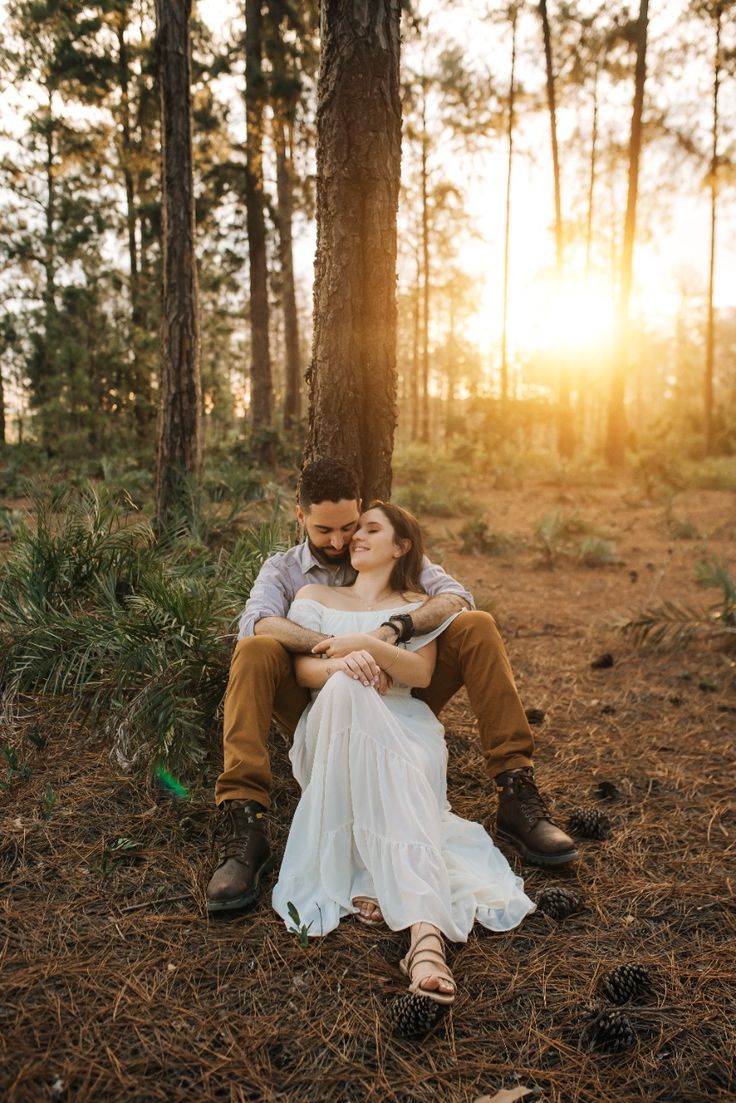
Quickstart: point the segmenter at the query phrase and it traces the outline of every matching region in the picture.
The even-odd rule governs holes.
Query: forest
[[[433,0],[0,0],[0,883],[0,1097],[8,1103],[189,1100],[444,1103],[697,1103],[734,1098],[732,776],[736,711],[736,4],[731,0],[460,0],[450,5]],[[580,859],[553,871],[507,856],[538,908],[518,929],[449,945],[459,1000],[424,1038],[396,1028],[402,932],[346,924],[323,940],[283,926],[267,901],[227,923],[207,915],[205,890],[217,843],[213,787],[222,766],[223,703],[239,617],[264,561],[298,541],[293,495],[303,464],[328,455],[355,470],[363,500],[394,500],[419,517],[430,558],[462,581],[501,630],[535,740],[537,763],[557,819],[579,842]],[[444,711],[451,807],[493,832],[495,808],[468,693],[461,689]],[[299,795],[285,735],[272,726],[272,844],[281,853]]]

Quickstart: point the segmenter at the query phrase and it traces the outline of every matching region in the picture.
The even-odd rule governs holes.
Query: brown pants
[[[310,692],[296,684],[291,653],[269,636],[252,636],[238,641],[233,656],[224,709],[224,768],[216,783],[215,796],[217,804],[230,799],[253,799],[270,808],[271,769],[268,748],[268,733],[272,715],[283,730],[292,735],[300,716],[310,701]],[[430,686],[417,693],[437,715],[464,683],[478,722],[481,745],[490,778],[507,769],[532,765],[533,738],[517,692],[505,647],[491,615],[480,611],[467,611],[458,616],[438,638],[438,660]]]

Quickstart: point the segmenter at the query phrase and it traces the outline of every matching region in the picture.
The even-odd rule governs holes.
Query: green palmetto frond
[[[72,715],[89,717],[97,731],[107,735],[121,759],[154,768],[168,763],[177,771],[200,761],[224,694],[235,624],[264,559],[286,546],[285,535],[276,522],[239,533],[232,548],[221,547],[215,552],[189,538],[155,541],[150,525],[131,510],[130,502],[84,491],[64,500],[65,514],[56,516],[48,499],[37,500],[37,524],[25,526],[0,573],[0,680],[4,704],[10,708],[19,695],[64,697]]]
[[[696,576],[701,585],[721,589],[722,597],[720,604],[704,608],[697,608],[667,601],[654,608],[644,610],[635,618],[624,623],[621,628],[637,644],[650,643],[656,646],[679,646],[698,636],[724,638],[728,645],[736,644],[736,583],[724,563],[704,559],[695,566]]]

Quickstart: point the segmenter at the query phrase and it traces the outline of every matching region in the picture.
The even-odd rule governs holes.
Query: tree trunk
[[[422,83],[421,130],[421,166],[422,228],[423,303],[422,322],[422,373],[421,406],[419,438],[427,444],[430,438],[429,368],[429,324],[430,290],[429,229],[428,194],[428,136],[426,120],[426,81],[423,77]]]
[[[586,279],[590,277],[591,265],[592,240],[594,217],[594,199],[597,165],[598,111],[599,113],[599,84],[600,58],[596,62],[594,77],[592,130],[591,140],[586,232],[586,258],[585,267]]]
[[[273,459],[273,447],[271,439],[273,400],[269,338],[269,308],[263,185],[263,114],[262,31],[261,0],[246,0],[245,58],[246,62],[246,212],[249,255],[251,355],[251,428],[255,452],[260,463],[270,463]]]
[[[712,144],[709,177],[710,203],[710,238],[706,336],[706,349],[704,383],[704,417],[703,421],[704,449],[706,455],[712,454],[713,448],[714,358],[715,339],[714,330],[714,291],[719,158],[718,150],[719,128],[719,99],[721,58],[722,4],[717,3],[713,12],[715,27],[715,51],[713,77],[712,108]]]
[[[146,438],[149,422],[148,415],[150,407],[150,382],[146,377],[141,363],[139,345],[144,322],[142,309],[137,236],[137,219],[135,186],[133,170],[133,146],[131,132],[129,83],[130,79],[128,48],[125,36],[127,24],[125,11],[117,12],[116,33],[118,45],[118,78],[120,90],[120,159],[126,195],[126,222],[130,280],[131,329],[130,351],[132,362],[132,377],[129,382],[135,395],[134,414],[140,439]]]
[[[392,449],[396,419],[396,228],[401,152],[401,112],[399,78],[400,0],[385,0],[379,5],[356,4],[348,0],[323,0],[321,11],[321,54],[318,91],[317,138],[317,243],[314,298],[314,337],[312,363],[309,370],[310,408],[306,461],[330,455],[355,468],[363,498],[390,497]]]
[[[6,425],[5,408],[4,387],[4,383],[1,369],[0,372],[0,445],[4,445],[6,442]]]
[[[546,0],[540,0],[539,10],[542,23],[546,77],[546,93],[550,122],[554,191],[556,276],[558,288],[562,289],[562,283],[564,264],[564,242],[561,203],[561,189],[557,130],[555,81],[552,55],[551,34]],[[570,381],[569,370],[565,363],[558,363],[558,393],[557,448],[558,454],[565,457],[572,456],[574,449],[574,439],[570,391]]]
[[[635,84],[630,135],[627,204],[622,249],[619,295],[616,314],[617,336],[607,420],[606,461],[613,466],[622,466],[625,456],[626,428],[625,393],[630,340],[629,325],[630,300],[633,274],[633,257],[636,229],[636,215],[639,168],[641,150],[648,22],[648,0],[640,0],[637,33]]]
[[[189,25],[192,0],[155,0],[161,119],[162,165],[163,280],[158,438],[156,477],[156,513],[159,526],[164,527],[181,494],[185,475],[200,476],[202,460],[200,351],[197,277],[195,255],[195,213],[192,158]]]
[[[410,438],[412,442],[418,440],[419,435],[420,394],[419,379],[420,366],[419,362],[420,328],[420,309],[421,275],[422,270],[419,239],[417,240],[416,251],[416,274],[413,304],[412,355],[410,398]]]
[[[508,145],[505,208],[504,250],[503,273],[503,288],[500,389],[502,408],[507,404],[509,387],[508,370],[508,319],[511,194],[514,141],[514,129],[516,46],[518,9],[515,3],[511,9],[512,44],[508,107],[507,145]]]
[[[283,427],[287,431],[300,421],[301,414],[301,372],[298,319],[296,300],[293,259],[292,230],[293,208],[290,144],[287,140],[283,118],[276,109],[273,124],[274,145],[276,154],[279,250],[282,284],[285,354],[285,392],[283,414]]]

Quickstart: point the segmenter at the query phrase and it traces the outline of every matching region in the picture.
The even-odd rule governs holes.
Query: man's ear
[[[302,527],[305,527],[305,512],[300,504],[297,504],[296,511],[296,516],[298,524]]]

